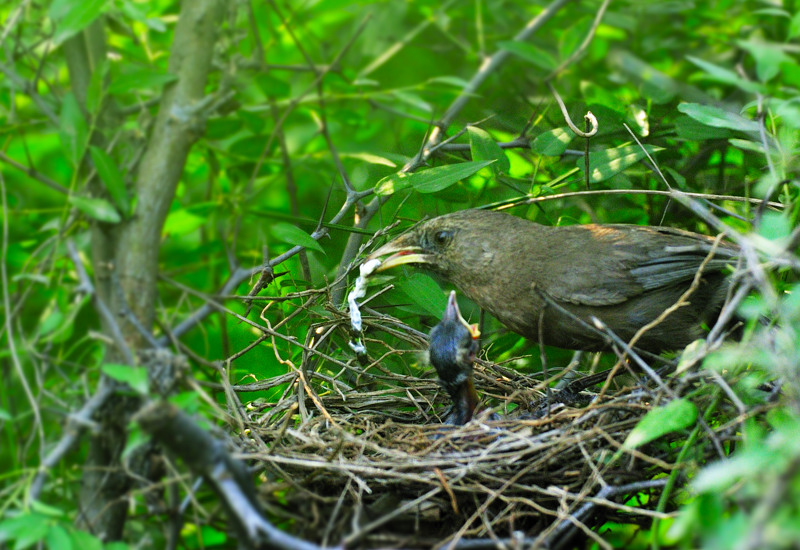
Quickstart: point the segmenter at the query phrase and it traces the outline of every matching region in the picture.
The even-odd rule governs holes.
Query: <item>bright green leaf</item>
[[[68,200],[72,204],[87,216],[98,221],[115,224],[121,221],[120,215],[111,203],[104,199],[96,198],[91,198],[76,196],[70,196]]]
[[[539,135],[532,141],[532,149],[538,153],[545,156],[560,156],[565,152],[569,144],[574,137],[574,133],[568,128],[555,128]]]
[[[11,415],[6,409],[0,408],[0,420],[9,422],[13,419]]]
[[[306,232],[292,224],[284,222],[278,222],[271,226],[271,233],[279,240],[289,244],[302,246],[308,249],[319,251],[324,253],[322,246]]]
[[[25,512],[14,517],[0,521],[0,543],[13,540],[15,550],[29,547],[43,539],[47,534],[50,525],[49,518],[37,513]]]
[[[474,161],[436,167],[411,174],[395,173],[380,180],[375,187],[375,194],[380,195],[390,195],[410,187],[421,193],[431,193],[443,190],[457,182],[472,175],[495,161]]]
[[[679,111],[708,126],[719,128],[725,128],[747,132],[757,132],[759,128],[758,124],[751,120],[746,119],[738,114],[727,111],[715,106],[692,103],[682,103],[677,106]]]
[[[472,159],[475,161],[496,161],[490,166],[495,175],[502,173],[508,173],[510,168],[510,163],[505,153],[486,131],[480,128],[473,126],[469,126],[468,129]]]
[[[74,530],[70,534],[73,547],[82,550],[103,550],[103,545],[101,540],[90,533],[83,531]]]
[[[61,140],[61,144],[66,156],[74,169],[79,165],[85,151],[88,139],[88,126],[83,114],[78,103],[73,94],[70,92],[64,96],[62,103],[62,107],[59,119],[59,135]]]
[[[72,540],[64,527],[57,525],[52,525],[49,529],[45,537],[45,545],[50,550],[72,550],[73,547]]]
[[[651,154],[664,148],[647,145],[643,148],[638,145],[628,145],[602,151],[590,152],[589,159],[590,181],[593,183],[604,181],[634,164],[646,157],[645,151]],[[580,158],[577,162],[578,167],[583,170],[584,168],[584,159]]]
[[[107,9],[108,0],[59,0],[52,3],[49,12],[51,18],[59,19],[56,24],[56,30],[52,39],[55,44],[60,44],[67,39],[81,31],[89,25],[100,15]]]
[[[149,390],[148,375],[146,367],[135,367],[117,364],[103,364],[101,367],[102,372],[111,378],[120,382],[128,384],[134,391],[143,395],[147,394]]]
[[[639,422],[629,434],[624,443],[624,448],[634,449],[659,438],[666,434],[685,429],[691,426],[696,422],[698,414],[697,408],[691,401],[681,398],[672,401],[666,405],[649,411]]]
[[[533,45],[526,42],[508,41],[498,42],[498,47],[509,52],[538,67],[549,71],[557,68],[557,60],[552,54]]]
[[[800,11],[798,11],[792,18],[791,20],[788,39],[792,39],[800,36]]]
[[[115,204],[126,217],[130,214],[130,203],[122,174],[113,160],[106,152],[99,148],[94,146],[90,146],[90,153],[94,164],[101,179]]]
[[[207,218],[197,215],[186,209],[179,209],[169,214],[164,224],[163,231],[163,235],[185,235],[193,232],[207,223]]]

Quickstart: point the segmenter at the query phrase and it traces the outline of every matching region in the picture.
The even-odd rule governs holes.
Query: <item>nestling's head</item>
[[[453,409],[447,423],[461,425],[470,420],[478,401],[472,378],[474,361],[479,346],[478,341],[480,333],[476,325],[469,325],[461,314],[456,301],[456,292],[451,291],[447,306],[441,322],[433,328],[430,335],[429,350],[430,361],[435,368],[443,386],[453,401]]]

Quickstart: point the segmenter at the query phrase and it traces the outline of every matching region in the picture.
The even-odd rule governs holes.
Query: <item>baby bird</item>
[[[463,425],[471,419],[478,402],[478,396],[474,386],[472,374],[474,361],[479,347],[478,340],[480,334],[477,325],[469,325],[460,313],[456,300],[456,294],[453,290],[449,296],[448,303],[442,320],[431,330],[429,342],[429,356],[431,364],[435,367],[442,386],[447,391],[453,402],[452,409],[445,422],[452,425]]]

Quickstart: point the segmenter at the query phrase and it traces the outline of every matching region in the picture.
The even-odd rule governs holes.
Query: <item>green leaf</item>
[[[761,42],[745,41],[739,40],[738,45],[750,53],[756,61],[756,72],[758,79],[762,82],[767,82],[776,76],[780,71],[780,65],[783,63],[791,63],[792,59],[784,53],[780,45]]]
[[[64,527],[57,525],[52,525],[45,536],[45,545],[50,550],[73,550],[72,540]]]
[[[678,110],[686,114],[692,118],[708,126],[719,128],[725,128],[747,132],[757,132],[759,128],[758,124],[739,115],[722,109],[718,107],[693,103],[682,103],[678,105]]]
[[[185,235],[193,232],[207,223],[207,218],[197,215],[186,209],[181,208],[169,214],[164,224],[163,231],[163,235]]]
[[[649,411],[639,422],[629,434],[623,445],[626,449],[633,449],[659,438],[666,434],[685,429],[691,426],[696,422],[698,414],[697,408],[691,401],[681,398],[672,401],[666,405]]]
[[[800,11],[798,11],[792,18],[791,20],[788,39],[792,39],[800,36]]]
[[[61,140],[61,144],[67,158],[73,167],[77,169],[84,154],[88,140],[88,129],[86,121],[78,103],[73,94],[70,92],[65,95],[62,103],[62,107],[59,119],[59,135]]]
[[[91,198],[76,196],[70,196],[68,201],[86,215],[98,221],[115,224],[121,221],[120,215],[111,203],[104,199],[96,198]]]
[[[643,148],[638,145],[628,145],[602,151],[590,152],[589,159],[590,181],[593,183],[604,181],[646,157],[645,150],[651,154],[664,148],[647,145]],[[581,157],[577,162],[577,166],[583,170],[584,168],[584,161]]]
[[[384,178],[377,183],[374,190],[377,195],[390,195],[406,188],[410,187],[421,193],[431,193],[443,190],[457,182],[472,175],[495,161],[474,161],[436,167],[411,174],[402,173],[396,173]]]
[[[98,67],[93,70],[87,91],[86,104],[87,111],[92,115],[97,115],[102,105],[105,94],[105,84],[109,65],[104,59]]]
[[[113,160],[106,152],[99,148],[94,146],[90,146],[90,153],[94,164],[100,177],[114,202],[126,218],[130,213],[130,203],[122,174]]]
[[[422,273],[413,273],[408,277],[401,277],[396,279],[394,283],[397,290],[408,298],[412,302],[417,305],[425,312],[437,318],[441,318],[447,304],[447,297],[438,284],[429,276]]]
[[[103,550],[103,545],[101,540],[88,532],[75,530],[71,532],[72,546],[81,550]]]
[[[50,17],[57,20],[55,33],[52,40],[56,46],[88,26],[107,9],[108,0],[56,0],[51,5],[49,12]]]
[[[315,250],[324,253],[324,251],[320,244],[307,233],[293,224],[282,222],[278,222],[271,226],[271,231],[274,237],[283,242],[294,245],[299,245],[309,249]]]
[[[120,382],[128,384],[134,391],[143,395],[147,395],[149,390],[148,375],[146,367],[135,367],[118,364],[103,364],[101,367],[102,372],[111,378]]]
[[[278,79],[270,74],[260,74],[255,77],[256,83],[266,97],[277,98],[281,98],[288,97],[291,92],[291,87],[286,81]]]
[[[555,69],[557,66],[557,61],[553,55],[546,51],[536,47],[531,44],[526,42],[508,41],[498,42],[498,47],[509,52],[534,65],[548,71]]]
[[[444,84],[455,87],[460,89],[464,89],[469,85],[468,81],[458,77],[452,76],[437,76],[439,77],[434,77],[427,80],[427,83],[439,83]]]
[[[560,156],[565,152],[569,144],[574,137],[574,133],[568,128],[555,128],[539,135],[533,140],[532,145],[533,150],[542,155],[547,156]]]
[[[505,153],[486,131],[478,127],[470,126],[468,128],[472,158],[475,161],[496,161],[490,166],[495,175],[502,173],[508,173],[510,169],[510,163]]]
[[[676,132],[679,137],[683,139],[697,141],[703,141],[713,139],[725,139],[733,136],[734,134],[732,130],[725,128],[712,127],[704,124],[687,115],[677,115],[674,123]]]
[[[11,415],[6,409],[0,408],[0,420],[10,422],[12,421],[12,417]]]
[[[128,92],[134,90],[139,90],[159,88],[178,79],[177,76],[172,74],[143,70],[115,76],[108,88],[108,94],[118,94]]]
[[[709,80],[735,86],[744,91],[751,93],[763,93],[765,88],[757,83],[746,80],[733,71],[692,56],[687,56],[688,60],[703,70],[706,74]]]
[[[29,547],[43,539],[48,533],[50,527],[50,523],[47,517],[36,513],[25,512],[14,517],[0,521],[0,543],[11,540],[15,541],[13,547],[15,550]]]

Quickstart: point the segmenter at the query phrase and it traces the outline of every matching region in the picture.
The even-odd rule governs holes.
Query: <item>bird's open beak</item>
[[[415,244],[409,236],[401,235],[378,249],[368,256],[364,262],[375,259],[381,260],[381,264],[376,269],[377,272],[383,271],[390,268],[405,264],[426,264],[430,263],[430,256],[424,253],[422,248]]]
[[[456,320],[466,327],[472,336],[473,340],[477,340],[480,336],[480,331],[477,323],[470,325],[463,317],[460,312],[456,299],[456,291],[451,291],[448,299],[448,303],[442,320]]]

